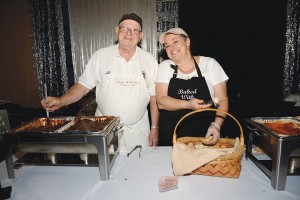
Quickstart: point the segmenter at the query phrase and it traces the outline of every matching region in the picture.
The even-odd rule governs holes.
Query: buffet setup
[[[113,193],[118,200],[136,193],[130,189],[135,187],[134,185],[147,185],[139,193],[147,193],[150,187],[158,188],[156,182],[153,187],[154,178],[158,181],[165,177],[174,177],[172,166],[172,147],[141,148],[139,151],[135,151],[129,156],[119,154],[118,143],[118,133],[122,126],[118,117],[112,116],[59,116],[57,117],[44,117],[31,120],[8,131],[1,133],[1,139],[5,144],[5,170],[8,179],[1,178],[5,186],[11,186],[17,190],[14,194],[16,199],[23,199],[25,194],[29,199],[38,197],[35,190],[32,190],[33,194],[26,193],[22,194],[17,191],[33,183],[29,180],[34,179],[37,184],[47,185],[47,179],[51,180],[58,185],[62,184],[60,188],[56,188],[60,193],[65,193],[76,177],[88,184],[91,188],[81,185],[80,191],[96,198],[98,192],[107,197]],[[186,180],[203,185],[202,180],[207,185],[211,182],[212,186],[220,184],[224,187],[232,188],[236,184],[240,185],[239,191],[250,194],[255,190],[269,191],[267,197],[262,193],[258,193],[257,199],[272,197],[279,199],[283,197],[290,199],[298,199],[300,195],[297,184],[300,180],[300,118],[294,117],[254,117],[246,119],[245,131],[248,141],[245,148],[245,154],[239,157],[239,168],[241,175],[228,181],[226,180],[231,178],[210,177],[204,174],[200,179],[198,175],[189,174],[178,179],[177,192],[170,193],[173,199],[178,199],[185,190],[190,190],[190,197],[198,195],[195,189]],[[157,193],[151,193],[149,198],[165,199],[161,196]],[[69,197],[73,199],[87,199],[82,193],[78,198]],[[115,193],[108,188],[109,185],[119,191]],[[121,185],[129,190],[125,195]],[[277,191],[285,191],[279,196],[275,195]],[[50,200],[56,194],[48,193]],[[253,150],[260,148],[260,155]],[[98,167],[98,176],[93,174]],[[60,182],[63,178],[68,181],[64,183]],[[142,183],[132,182],[131,178]],[[222,195],[229,193],[224,189]],[[47,177],[40,180],[40,176]],[[241,133],[243,128],[239,125]],[[253,187],[244,186],[249,184]],[[260,172],[266,175],[261,176]],[[57,177],[52,180],[52,176]],[[237,197],[231,199],[241,199]],[[94,175],[89,176],[90,172]],[[271,182],[266,181],[264,177]]]

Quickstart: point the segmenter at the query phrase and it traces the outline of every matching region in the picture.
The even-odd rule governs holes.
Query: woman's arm
[[[218,106],[219,104],[218,109],[224,111],[224,112],[228,112],[229,108],[229,102],[227,92],[227,88],[226,81],[223,82],[218,84],[214,86],[213,85],[214,93],[214,97],[218,97],[219,99]],[[214,122],[218,124],[221,127],[226,117],[226,114],[219,112],[218,113],[217,111],[215,120]]]

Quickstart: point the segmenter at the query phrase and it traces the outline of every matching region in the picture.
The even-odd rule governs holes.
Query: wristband
[[[212,122],[211,125],[213,125],[216,129],[217,127],[218,131],[220,131],[220,127],[219,124],[215,123],[217,122]]]
[[[150,129],[159,129],[159,127],[154,125],[150,127],[152,128]]]

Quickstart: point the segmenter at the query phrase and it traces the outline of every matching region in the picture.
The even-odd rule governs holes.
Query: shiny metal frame
[[[300,148],[300,136],[295,136],[283,137],[279,135],[276,135],[272,132],[260,124],[255,122],[251,119],[246,119],[247,125],[249,132],[249,138],[247,147],[246,152],[246,158],[252,161],[270,178],[272,187],[276,190],[285,190],[286,180],[288,174],[289,160],[292,153]],[[252,149],[253,145],[261,147],[265,153],[271,156],[272,159],[269,163],[265,160],[260,160],[252,154]]]
[[[18,144],[31,146],[33,144],[44,145],[45,149],[50,143],[50,146],[61,145],[76,144],[80,145],[78,149],[83,148],[86,146],[90,148],[91,144],[95,148],[91,148],[96,150],[98,158],[100,177],[101,180],[109,180],[110,171],[117,156],[119,152],[118,145],[118,130],[119,118],[116,118],[113,125],[109,126],[105,130],[98,133],[88,133],[84,132],[80,133],[79,132],[73,133],[68,132],[43,134],[39,133],[26,132],[25,134],[21,133],[8,133],[3,135],[3,139],[7,144],[8,146],[6,154],[6,163],[8,175],[10,179],[15,179],[14,170],[15,164],[13,161],[13,152],[17,147]],[[114,152],[112,157],[109,153],[110,144],[114,144]],[[65,149],[63,148],[58,148],[56,153],[69,153],[67,152],[59,152],[59,149]],[[83,154],[90,150],[83,150]],[[57,164],[53,163],[51,164],[55,166]]]

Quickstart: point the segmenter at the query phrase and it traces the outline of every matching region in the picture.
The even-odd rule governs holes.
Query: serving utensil
[[[47,95],[47,87],[45,83],[44,85],[44,94],[45,102],[47,103],[48,102]],[[46,114],[49,121],[49,112],[47,108],[44,110],[46,110]]]
[[[141,145],[136,145],[128,154],[127,152],[127,157],[129,157],[132,152],[139,148],[140,148],[139,155],[139,159],[141,157],[141,153],[142,147]]]
[[[219,99],[220,98],[216,97],[211,100],[205,102],[202,104],[212,104],[217,108],[219,105]]]

